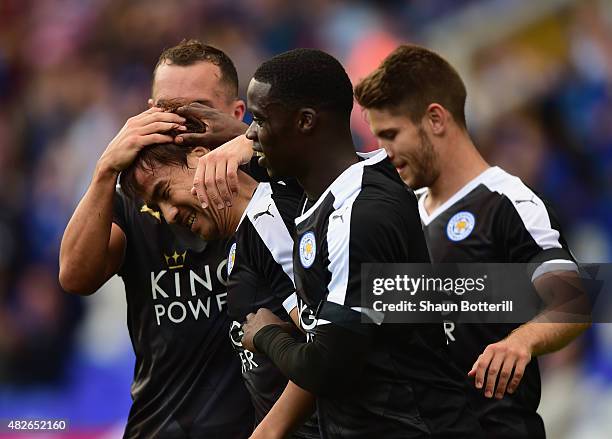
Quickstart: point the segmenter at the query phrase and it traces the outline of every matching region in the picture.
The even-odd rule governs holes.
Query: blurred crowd
[[[103,298],[79,298],[62,293],[57,282],[59,245],[64,227],[87,186],[98,157],[128,117],[146,108],[152,70],[161,51],[185,38],[199,38],[228,52],[239,72],[242,96],[256,66],[271,55],[296,47],[319,47],[341,59],[354,82],[365,75],[400,42],[420,43],[438,51],[456,65],[468,86],[468,126],[488,160],[519,176],[550,200],[563,224],[575,255],[582,261],[608,262],[612,255],[612,2],[600,0],[559,1],[473,0],[356,1],[324,0],[297,2],[278,0],[182,0],[1,0],[0,5],[0,275],[0,419],[5,413],[18,414],[16,403],[29,404],[27,395],[44,391],[50,400],[68,392],[84,404],[100,404],[70,390],[78,378],[75,369],[90,371],[89,380],[114,378],[122,401],[117,412],[126,417],[132,361],[125,323],[125,304],[121,282],[111,282]],[[552,389],[592,382],[596,389],[612,388],[612,324],[595,327],[581,343],[548,361],[550,372],[543,379],[557,380],[554,370],[572,371]],[[361,150],[376,147],[359,109],[354,110],[354,137]],[[596,390],[593,395],[607,394],[607,406],[612,405],[611,390]],[[84,415],[92,425],[113,421]],[[552,408],[549,415],[564,420],[562,408]],[[119,394],[109,394],[108,402],[116,401]]]

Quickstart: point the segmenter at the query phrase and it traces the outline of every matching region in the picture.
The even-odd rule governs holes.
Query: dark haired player
[[[298,49],[273,57],[258,68],[248,88],[249,107],[255,118],[246,135],[264,155],[260,161],[274,177],[295,176],[306,193],[296,224],[296,240],[294,248],[294,272],[298,296],[317,313],[313,339],[308,343],[299,342],[283,330],[282,321],[265,308],[250,316],[244,326],[243,346],[266,354],[296,385],[315,393],[322,437],[333,438],[479,437],[479,426],[467,405],[458,370],[450,365],[445,354],[445,340],[441,325],[378,325],[380,317],[361,307],[361,264],[365,262],[423,262],[429,259],[419,220],[415,196],[403,183],[382,150],[361,158],[356,155],[351,137],[349,118],[353,103],[352,86],[345,71],[336,59],[318,50]]]
[[[198,158],[208,152],[207,148],[178,146],[174,144],[157,144],[141,150],[131,165],[121,173],[120,185],[129,197],[145,199],[149,205],[158,207],[168,223],[180,225],[186,230],[208,240],[229,238],[227,265],[228,278],[227,289],[228,312],[231,322],[229,333],[231,343],[237,352],[242,364],[242,373],[254,407],[256,424],[261,422],[288,384],[287,379],[266,356],[245,349],[241,344],[242,324],[248,314],[262,307],[267,308],[292,327],[289,312],[298,313],[294,302],[295,292],[292,257],[294,225],[293,220],[303,193],[294,180],[259,183],[241,170],[237,174],[240,184],[240,189],[231,206],[225,209],[203,209],[191,193],[192,184]],[[317,424],[308,423],[293,435],[297,438],[319,438]],[[301,391],[293,386],[287,391],[295,396]]]
[[[531,277],[537,289],[561,290],[575,278],[576,267],[555,217],[542,199],[517,178],[496,167],[490,167],[478,152],[468,134],[464,112],[466,90],[457,72],[437,54],[418,46],[400,46],[373,72],[355,87],[356,99],[367,111],[371,128],[406,184],[414,189],[427,188],[419,200],[419,211],[431,257],[433,262],[519,262],[539,265]],[[456,325],[450,321],[447,330],[453,360],[476,382],[470,395],[481,423],[490,437],[535,439],[545,437],[543,422],[536,412],[540,398],[540,379],[537,361],[531,358],[563,348],[587,328],[587,323],[542,323],[533,321],[522,325]]]
[[[66,228],[60,251],[60,283],[65,290],[79,294],[91,294],[116,273],[124,279],[128,308],[128,327],[136,358],[132,391],[133,401],[124,435],[128,438],[248,437],[253,427],[252,405],[240,374],[240,364],[226,339],[229,325],[226,309],[225,268],[226,254],[224,241],[212,241],[203,246],[200,241],[179,239],[159,212],[140,202],[131,200],[115,190],[118,173],[130,165],[140,150],[156,143],[173,141],[172,131],[185,130],[185,117],[159,109],[169,102],[199,102],[228,114],[225,126],[236,132],[219,134],[210,129],[216,116],[196,105],[193,114],[205,119],[209,129],[206,134],[187,134],[179,136],[186,143],[194,140],[206,145],[222,142],[244,132],[246,127],[241,121],[245,104],[237,98],[238,80],[234,65],[222,51],[193,40],[184,42],[163,52],[154,71],[150,109],[129,119],[99,160],[90,185]]]

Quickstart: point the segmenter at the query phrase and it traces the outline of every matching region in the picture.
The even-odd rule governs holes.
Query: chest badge
[[[474,229],[475,223],[475,217],[472,213],[465,211],[461,211],[452,216],[447,225],[446,230],[448,238],[452,241],[460,241],[468,237]]]
[[[316,245],[315,236],[313,232],[306,232],[300,240],[299,245],[300,262],[304,268],[310,268],[314,262],[316,254]]]
[[[236,249],[237,243],[233,243],[231,247],[230,248],[227,261],[227,268],[228,276],[230,275],[235,263],[236,251]]]

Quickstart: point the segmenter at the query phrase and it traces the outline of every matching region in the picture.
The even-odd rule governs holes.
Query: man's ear
[[[246,110],[246,105],[244,101],[240,99],[239,99],[234,102],[234,108],[233,113],[232,113],[235,118],[242,121],[244,117]]]
[[[425,123],[429,125],[430,128],[433,135],[438,136],[443,136],[447,131],[449,122],[451,117],[449,112],[443,107],[439,104],[433,103],[428,106],[424,118]]]
[[[318,114],[316,110],[311,108],[303,108],[299,110],[297,122],[297,126],[298,130],[304,133],[310,133],[314,128],[317,122]]]
[[[193,154],[197,156],[198,157],[200,157],[210,152],[211,150],[208,148],[202,146],[198,146],[194,148],[193,148],[191,152]]]

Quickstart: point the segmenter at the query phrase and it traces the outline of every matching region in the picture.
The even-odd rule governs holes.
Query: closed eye
[[[393,129],[387,129],[389,130],[384,130],[377,133],[376,132],[376,137],[377,137],[382,140],[384,140],[393,141],[395,138],[397,134],[397,130]]]

